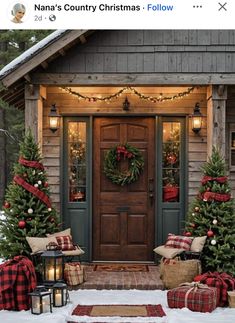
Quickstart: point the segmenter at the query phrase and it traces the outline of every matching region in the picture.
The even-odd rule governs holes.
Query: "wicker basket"
[[[182,283],[188,282],[192,282],[193,281],[195,276],[201,274],[201,264],[200,260],[194,260],[196,259],[182,261],[177,259],[169,259],[171,260],[163,261],[162,259],[160,266],[160,274],[165,288],[169,289],[177,287]]]
[[[231,291],[226,292],[228,293],[228,297],[229,307],[231,308],[235,308],[235,290]]]

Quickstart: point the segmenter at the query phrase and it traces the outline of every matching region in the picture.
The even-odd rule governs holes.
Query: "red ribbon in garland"
[[[202,197],[204,201],[210,201],[215,200],[221,202],[226,202],[230,200],[231,196],[230,194],[224,194],[212,192],[204,192],[206,193],[202,194]]]
[[[23,158],[19,158],[19,163],[25,166],[38,169],[43,170],[44,170],[44,168],[43,164],[40,163],[36,161],[29,161]]]
[[[41,191],[37,188],[33,186],[28,183],[22,178],[18,175],[15,175],[14,177],[14,181],[19,185],[26,189],[26,190],[30,192],[37,197],[42,201],[45,203],[48,208],[51,208],[51,203],[49,198],[45,193]]]
[[[227,177],[226,176],[220,177],[214,177],[208,176],[204,176],[201,181],[202,185],[205,185],[208,181],[212,181],[214,180],[221,184],[226,182],[227,181]]]

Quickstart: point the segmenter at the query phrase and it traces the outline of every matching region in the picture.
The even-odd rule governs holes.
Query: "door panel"
[[[154,200],[149,198],[149,182],[154,183],[154,123],[154,118],[120,118],[117,117],[113,118],[96,118],[94,121],[94,145],[93,149],[94,153],[93,168],[93,260],[122,260],[145,261],[153,259],[154,235]],[[127,142],[141,150],[145,162],[144,169],[138,180],[130,185],[120,186],[112,183],[103,173],[103,163],[104,157],[108,150],[117,144]],[[123,169],[128,168],[127,161],[122,160],[119,165]]]

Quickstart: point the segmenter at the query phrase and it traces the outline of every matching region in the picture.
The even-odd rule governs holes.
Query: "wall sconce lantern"
[[[128,101],[127,96],[125,100],[123,103],[123,110],[125,111],[129,111],[130,106],[130,102]]]
[[[61,250],[56,250],[57,246],[48,245],[46,251],[42,253],[41,258],[42,258],[43,266],[43,283],[47,286],[53,286],[56,282],[61,281],[63,281],[64,271],[64,255]]]
[[[58,114],[57,109],[55,104],[52,104],[51,109],[49,115],[49,122],[50,130],[53,132],[57,131],[57,130],[59,127],[59,120],[61,116]]]
[[[36,314],[38,315],[44,313],[52,312],[52,299],[51,294],[52,294],[50,291],[49,292],[45,286],[37,286],[34,290],[33,292],[29,293],[31,304],[31,312],[32,314]]]
[[[200,113],[200,108],[199,103],[196,103],[194,109],[192,116],[191,114],[192,122],[192,131],[196,133],[199,133],[200,129],[201,131],[202,125],[202,120],[203,116],[201,112]]]
[[[68,295],[68,291],[67,284],[61,282],[57,282],[53,287],[53,306],[56,307],[61,307],[67,305]]]

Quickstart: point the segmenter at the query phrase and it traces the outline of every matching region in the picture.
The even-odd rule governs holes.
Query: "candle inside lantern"
[[[59,279],[59,270],[57,267],[56,271],[54,268],[50,268],[48,271],[48,279],[51,280]],[[56,277],[54,277],[54,275],[56,272]]]
[[[55,296],[55,306],[62,306],[62,297],[61,293],[56,293]]]
[[[40,314],[41,311],[40,306],[40,299],[37,297],[32,297],[32,308],[34,313],[36,314]]]

